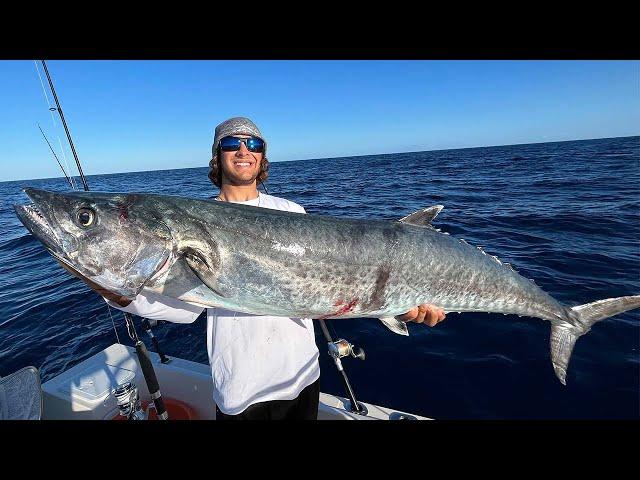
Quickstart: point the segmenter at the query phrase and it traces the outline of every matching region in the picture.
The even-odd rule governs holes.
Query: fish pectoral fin
[[[214,270],[205,256],[195,249],[189,249],[184,251],[182,255],[186,263],[197,277],[212,291],[218,296],[225,298],[229,298],[229,295],[225,294],[224,289],[217,280],[217,277]]]
[[[400,222],[414,225],[419,226],[429,226],[430,224],[444,207],[443,205],[435,205],[424,209],[420,210],[402,218],[399,220]]]
[[[397,334],[407,336],[409,335],[406,323],[402,321],[398,320],[394,317],[383,317],[378,319],[388,328],[393,332]]]

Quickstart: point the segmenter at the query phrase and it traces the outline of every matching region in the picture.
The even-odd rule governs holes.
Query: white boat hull
[[[118,417],[118,410],[115,397],[111,393],[112,389],[122,382],[133,382],[137,386],[141,401],[145,404],[151,400],[134,348],[119,344],[114,344],[43,384],[43,419],[100,420],[108,420]],[[163,364],[157,354],[149,352],[164,399],[174,399],[188,406],[192,418],[215,420],[215,405],[213,401],[211,371],[208,365],[172,357],[170,362]],[[367,411],[366,416],[349,411],[349,400],[321,392],[318,416],[318,420],[337,420],[414,419],[427,420],[427,418],[416,415],[362,402]]]

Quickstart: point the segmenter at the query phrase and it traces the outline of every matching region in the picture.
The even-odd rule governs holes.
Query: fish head
[[[32,201],[33,205],[18,205],[14,206],[19,219],[35,237],[39,239],[56,259],[106,289],[128,298],[135,298],[146,282],[168,264],[172,249],[172,236],[170,228],[160,218],[152,201],[140,195],[128,194],[81,192],[57,193],[27,187],[25,192]]]

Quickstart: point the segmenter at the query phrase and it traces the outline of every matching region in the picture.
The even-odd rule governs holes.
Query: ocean
[[[576,305],[604,298],[640,294],[640,137],[617,138],[280,162],[271,162],[268,193],[300,203],[310,213],[330,216],[395,220],[433,204],[445,205],[433,226],[497,256],[563,303]],[[357,399],[437,419],[640,419],[640,311],[636,310],[600,322],[577,342],[568,370],[566,387],[555,378],[549,355],[549,323],[539,319],[483,313],[449,313],[445,321],[433,328],[409,323],[410,337],[397,336],[375,319],[329,320],[332,333],[366,350],[366,360],[342,359]],[[64,178],[0,182],[0,377],[30,364],[39,368],[44,382],[116,342],[112,318],[122,343],[131,345],[121,312],[111,309],[83,283],[65,272],[19,222],[11,205],[29,202],[22,189],[27,186],[62,191],[70,189]],[[218,193],[207,177],[207,167],[104,175],[88,175],[87,181],[93,191],[148,192],[206,198]],[[160,324],[154,331],[165,354],[207,364],[204,315],[190,325]],[[320,351],[321,391],[346,396],[318,324],[315,337]],[[140,326],[138,331],[150,350],[154,347]]]

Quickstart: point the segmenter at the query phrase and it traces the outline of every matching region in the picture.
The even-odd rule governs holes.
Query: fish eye
[[[94,222],[96,216],[94,210],[87,208],[81,208],[77,211],[76,216],[77,221],[82,227],[87,227],[91,226]]]

